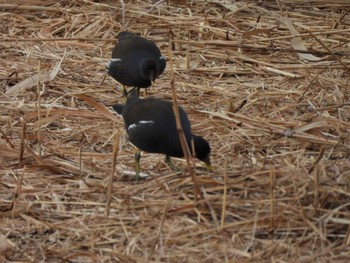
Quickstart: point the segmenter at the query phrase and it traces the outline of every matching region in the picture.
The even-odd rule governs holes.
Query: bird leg
[[[148,93],[148,88],[146,88],[144,88],[143,92],[143,96],[146,97],[147,97]],[[149,88],[152,88],[154,87],[154,81],[151,81],[151,86]]]
[[[171,161],[170,156],[166,155],[165,162],[171,169],[177,172],[178,172],[182,171]]]
[[[127,98],[128,94],[128,90],[127,92],[125,85],[123,85],[123,92],[122,92],[124,97]]]
[[[135,90],[133,89],[137,89],[137,95],[139,98],[139,92],[140,88],[134,87],[132,87],[128,92],[125,88],[123,91],[123,93],[124,97],[128,98],[129,94],[130,94]]]
[[[145,88],[144,91],[144,97],[148,96],[147,95],[147,92],[148,88]],[[149,88],[153,88],[154,86],[154,81],[151,81],[151,87]]]
[[[136,168],[135,166],[136,179],[137,183],[139,181],[140,173],[140,165],[141,151],[138,150],[135,154],[135,162]]]
[[[139,87],[135,88],[137,89],[137,95],[139,98],[140,94],[140,88]]]

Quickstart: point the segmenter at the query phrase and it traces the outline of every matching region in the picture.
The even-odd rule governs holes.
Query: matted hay
[[[350,178],[350,83],[349,78],[350,2],[346,0],[322,1],[279,0],[275,1],[91,1],[87,0],[67,1],[0,1],[1,22],[0,89],[0,248],[1,262],[349,262],[350,258]],[[191,178],[184,159],[173,160],[183,172],[178,174],[167,167],[162,155],[144,153],[141,159],[141,170],[149,176],[137,183],[133,176],[135,147],[128,142],[122,118],[111,111],[110,106],[124,101],[121,85],[106,75],[105,66],[110,57],[118,32],[127,29],[155,41],[168,59],[167,68],[149,91],[147,95],[165,99],[172,99],[170,80],[173,73],[178,102],[188,113],[195,133],[205,137],[211,143],[214,172],[209,173],[198,160]]]

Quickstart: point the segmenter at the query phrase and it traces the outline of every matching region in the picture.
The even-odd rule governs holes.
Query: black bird
[[[128,97],[125,105],[116,104],[112,107],[117,113],[122,114],[124,120],[125,126],[130,142],[134,144],[140,150],[151,153],[160,153],[166,155],[166,162],[174,166],[170,161],[170,157],[183,157],[184,155],[181,145],[180,140],[176,126],[175,116],[172,102],[150,97],[143,99],[138,98],[137,90],[133,90]],[[186,113],[181,106],[179,107],[180,119],[183,131],[188,145],[192,153],[191,141],[193,138],[195,151],[195,156],[206,164],[207,168],[211,171],[210,160],[210,148],[209,144],[204,138],[192,134],[191,129],[191,125]],[[137,180],[140,172],[140,152],[135,153],[136,171]]]
[[[137,87],[138,89],[150,87],[157,77],[164,71],[166,64],[166,60],[161,54],[159,49],[154,42],[126,31],[121,31],[117,37],[118,40],[112,53],[112,57],[107,66],[107,70],[108,74],[124,86],[124,93],[125,91],[125,86]]]

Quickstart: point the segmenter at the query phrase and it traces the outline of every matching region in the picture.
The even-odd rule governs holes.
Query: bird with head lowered
[[[174,167],[170,160],[170,157],[183,157],[184,155],[176,125],[176,121],[172,102],[150,97],[144,99],[138,98],[137,90],[133,90],[128,97],[125,105],[116,104],[112,107],[117,113],[122,114],[124,120],[125,126],[130,142],[136,146],[139,150],[151,153],[158,153],[166,155],[166,162]],[[180,121],[187,143],[190,148],[192,153],[200,160],[204,162],[211,172],[210,157],[210,145],[205,139],[199,136],[192,134],[190,122],[186,113],[182,107],[179,107]],[[135,153],[136,171],[136,177],[139,178],[140,168],[140,152]],[[194,154],[192,151],[191,143],[192,139],[194,143]]]
[[[165,57],[162,56],[160,50],[153,41],[144,38],[127,31],[123,31],[118,34],[117,38],[118,40],[112,52],[112,58],[107,65],[107,73],[113,78],[123,85],[124,95],[126,94],[125,86],[137,87],[138,89],[150,87],[158,76],[164,71],[166,64]]]

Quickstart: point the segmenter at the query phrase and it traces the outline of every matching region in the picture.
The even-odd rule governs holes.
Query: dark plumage
[[[112,57],[107,66],[107,70],[108,74],[124,86],[131,86],[139,88],[146,88],[152,85],[156,78],[164,71],[166,64],[166,60],[161,54],[159,48],[151,41],[127,31],[120,32],[117,37],[118,41],[112,53]]]
[[[129,95],[125,105],[116,104],[112,107],[117,113],[122,114],[129,139],[136,147],[143,151],[151,153],[160,153],[166,155],[166,160],[170,162],[170,157],[184,157],[176,125],[175,115],[173,111],[173,106],[172,102],[154,98],[139,99],[136,89]],[[180,118],[183,131],[188,145],[191,149],[191,140],[194,139],[195,153],[197,158],[205,163],[210,170],[210,147],[207,141],[201,137],[192,134],[189,120],[183,108],[179,107]],[[136,153],[136,174],[139,175],[139,161],[140,155]]]

